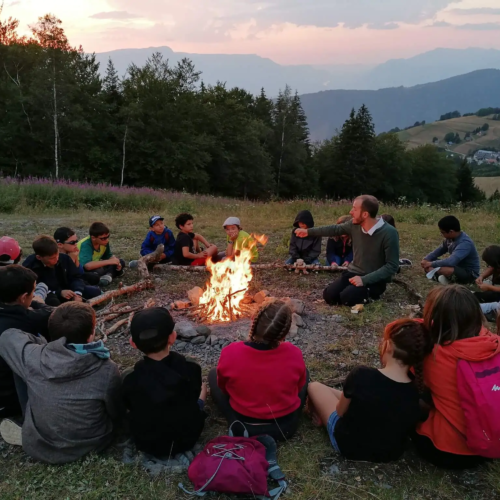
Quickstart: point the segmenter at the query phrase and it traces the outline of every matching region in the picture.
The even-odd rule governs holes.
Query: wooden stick
[[[128,323],[129,319],[128,317],[117,322],[105,332],[107,336],[108,336],[114,333],[119,330],[119,328]]]
[[[395,277],[392,281],[406,290],[412,299],[417,301],[416,302],[421,306],[422,306],[424,301],[423,296],[419,293],[408,283],[404,281],[399,278]]]
[[[255,270],[274,269],[286,269],[293,270],[297,269],[302,270],[307,270],[329,272],[337,272],[347,270],[347,268],[342,266],[333,267],[329,266],[323,266],[307,265],[300,267],[296,267],[289,265],[276,263],[274,264],[258,264],[250,266]],[[207,268],[204,266],[184,266],[164,265],[162,266],[155,266],[152,272],[159,273],[164,273],[172,271],[183,272],[206,272]]]
[[[134,308],[127,306],[127,307],[122,309],[115,313],[100,317],[100,321],[104,322],[113,320],[124,314],[131,313],[138,311],[144,307],[147,307],[145,306],[138,306]]]
[[[164,245],[160,244],[153,253],[147,255],[142,257],[138,261],[138,270],[140,275],[142,279],[147,279],[150,274],[147,265],[150,264],[159,262],[162,259],[164,251]]]
[[[107,292],[99,296],[89,300],[88,302],[91,306],[95,306],[113,298],[122,295],[139,292],[147,289],[154,288],[154,284],[149,280],[145,280],[138,283]]]

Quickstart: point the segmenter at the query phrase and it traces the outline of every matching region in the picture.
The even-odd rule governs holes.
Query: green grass
[[[279,447],[279,461],[290,482],[290,491],[284,498],[296,500],[329,500],[333,498],[374,499],[491,499],[500,497],[500,465],[494,464],[477,471],[455,474],[438,470],[422,462],[410,452],[397,463],[379,465],[349,462],[334,455],[324,431],[315,429],[305,416],[297,436]],[[18,450],[0,443],[0,499],[60,500],[65,499],[185,499],[176,485],[180,482],[189,483],[186,475],[163,475],[153,479],[139,466],[125,466],[120,461],[120,449],[112,448],[102,456],[91,456],[74,464],[55,467],[35,463]],[[325,330],[325,338],[335,338],[326,343],[324,352],[304,356],[313,378],[327,383],[346,374],[355,364],[364,363],[376,366],[378,340],[385,324],[393,319],[407,315],[408,296],[398,285],[390,284],[383,300],[367,307],[364,313],[355,316],[345,309],[327,307],[319,301],[322,289],[333,277],[326,274],[299,276],[279,270],[258,272],[254,281],[255,288],[267,288],[291,296],[308,297],[308,312],[324,315],[340,314],[344,316],[343,333],[337,336]],[[268,262],[283,258],[294,218],[299,209],[312,209],[317,225],[332,224],[339,215],[347,214],[350,206],[309,201],[296,201],[264,204],[186,195],[162,200],[159,210],[168,226],[173,227],[173,218],[182,208],[191,211],[195,217],[195,229],[223,248],[225,237],[221,225],[228,215],[239,216],[246,231],[268,234],[270,239],[261,259]],[[24,205],[14,214],[1,216],[0,233],[16,237],[28,255],[33,238],[40,233],[52,234],[59,225],[67,225],[76,229],[79,237],[84,237],[91,222],[101,220],[110,225],[112,251],[126,259],[136,258],[141,242],[147,231],[147,220],[151,213],[143,210],[123,211],[36,209]],[[395,216],[400,234],[402,256],[413,259],[414,267],[399,276],[425,295],[432,285],[421,273],[418,262],[427,253],[442,241],[436,225],[439,219],[450,212],[434,207],[382,207],[383,211]],[[480,252],[487,245],[497,243],[500,226],[497,215],[483,208],[457,214],[464,229],[475,241]],[[157,287],[157,293],[164,293],[173,298],[184,296],[189,287],[204,284],[206,276],[186,274],[167,275]],[[205,441],[225,431],[224,423],[209,401],[211,415],[203,437]],[[125,366],[133,364],[133,358],[123,354],[115,360]],[[136,272],[129,271],[124,279],[126,283],[138,280]],[[339,468],[339,474],[327,473],[333,464]],[[360,352],[353,356],[354,348]]]

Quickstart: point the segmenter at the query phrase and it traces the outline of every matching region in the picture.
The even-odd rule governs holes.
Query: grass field
[[[398,134],[401,140],[406,141],[411,149],[426,144],[432,144],[433,138],[437,137],[439,141],[438,145],[449,150],[466,155],[472,150],[479,149],[486,147],[494,147],[500,150],[500,122],[492,120],[492,116],[486,117],[468,116],[442,121],[438,121],[403,131]],[[446,134],[450,132],[459,133],[460,137],[463,139],[466,132],[471,132],[475,129],[482,126],[484,123],[488,123],[490,127],[486,134],[482,136],[473,136],[473,140],[469,142],[463,142],[457,145],[449,145],[445,143],[444,138]]]
[[[486,196],[490,196],[498,189],[500,192],[500,177],[476,177],[474,180],[476,185],[485,192]]]
[[[290,482],[290,489],[283,498],[298,500],[329,500],[333,498],[374,499],[447,499],[491,499],[500,497],[500,465],[494,464],[472,472],[456,473],[438,470],[418,459],[410,449],[399,462],[379,465],[349,462],[334,455],[324,431],[316,430],[305,416],[297,436],[279,447],[279,461]],[[190,484],[185,475],[161,475],[153,479],[138,465],[121,464],[119,447],[112,447],[104,456],[93,455],[74,464],[58,467],[36,464],[17,449],[6,445],[0,439],[0,496],[1,500],[28,499],[32,500],[87,499],[185,499],[176,485],[181,482]],[[395,284],[390,285],[383,300],[367,307],[363,314],[355,316],[340,308],[328,308],[319,300],[323,287],[333,278],[327,274],[299,276],[279,270],[260,272],[256,279],[260,287],[291,296],[310,297],[307,312],[328,317],[338,313],[344,316],[343,333],[338,337],[334,327],[325,328],[324,335],[328,342],[323,353],[304,356],[314,380],[328,382],[337,373],[346,374],[348,369],[358,363],[377,364],[376,348],[379,336],[387,322],[408,313],[403,306],[410,302],[405,291]],[[173,227],[173,217],[181,210],[189,210],[195,216],[195,230],[222,247],[225,239],[221,224],[228,215],[240,216],[244,230],[267,234],[270,238],[261,259],[268,262],[284,258],[287,252],[286,245],[296,213],[303,209],[312,209],[317,225],[331,224],[338,216],[349,212],[348,205],[304,201],[258,204],[234,200],[201,198],[186,195],[165,201],[160,210],[168,226]],[[16,237],[28,255],[32,239],[39,233],[51,234],[60,224],[76,228],[79,237],[85,236],[89,224],[97,219],[107,222],[111,229],[111,243],[114,253],[127,259],[135,258],[146,231],[149,212],[121,212],[37,210],[27,207],[0,218],[0,234]],[[382,207],[383,211],[395,216],[400,234],[402,256],[412,259],[415,267],[402,273],[401,278],[425,295],[431,286],[419,270],[418,261],[441,242],[436,222],[448,212],[434,207],[408,208]],[[496,215],[479,209],[457,214],[465,230],[475,241],[479,249],[499,241],[500,224]],[[177,297],[194,284],[203,285],[205,276],[177,275],[166,277],[156,290]],[[204,441],[226,431],[210,402],[211,416],[203,436]],[[128,284],[139,279],[134,271],[128,271],[125,280]],[[359,355],[353,355],[353,349],[359,349]],[[331,472],[332,464],[338,468]]]

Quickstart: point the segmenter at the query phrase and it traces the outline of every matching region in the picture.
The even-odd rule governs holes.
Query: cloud
[[[445,21],[438,21],[426,27],[436,27],[440,28],[445,27],[451,27],[455,26]]]
[[[129,13],[125,11],[111,11],[107,12],[102,12],[94,14],[88,17],[95,19],[108,20],[127,20],[136,18],[140,18],[141,16]]]
[[[471,8],[469,9],[453,9],[448,12],[458,15],[500,15],[500,8]]]
[[[369,29],[380,30],[392,30],[400,28],[399,24],[395,23],[384,23],[382,24],[372,23],[367,25],[368,30]]]
[[[458,29],[462,30],[466,30],[487,31],[500,30],[500,23],[489,23],[475,24],[467,23],[469,24],[459,25],[455,27]]]

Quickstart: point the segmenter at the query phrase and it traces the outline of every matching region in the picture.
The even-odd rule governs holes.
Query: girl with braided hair
[[[422,365],[427,349],[427,334],[421,323],[408,319],[401,319],[390,324],[385,328],[383,341],[380,346],[380,355],[383,368],[377,369],[365,366],[358,366],[351,371],[344,384],[343,392],[313,381],[309,386],[309,408],[314,420],[326,427],[334,449],[349,459],[376,462],[387,462],[398,459],[403,453],[410,434],[415,428],[420,416],[419,391],[423,390]],[[415,379],[409,374],[411,366],[415,368]]]
[[[236,421],[242,422],[251,435],[269,434],[278,442],[291,438],[297,429],[301,411],[305,403],[307,392],[308,375],[302,353],[299,348],[285,341],[292,322],[292,313],[286,302],[275,300],[267,303],[260,308],[252,323],[247,341],[233,343],[222,350],[217,368],[211,370],[208,377],[212,398],[230,424]],[[243,427],[235,425],[233,429],[237,435],[243,433]]]

